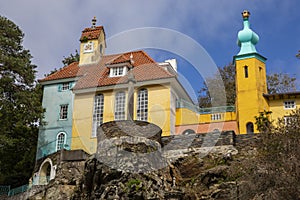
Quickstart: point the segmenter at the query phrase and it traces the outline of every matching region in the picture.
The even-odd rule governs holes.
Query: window
[[[211,119],[212,121],[221,120],[222,118],[222,114],[220,113],[213,113],[215,114],[211,114]]]
[[[103,46],[104,45],[100,44],[100,54],[103,54]]]
[[[127,71],[127,68],[124,66],[120,66],[122,67],[111,67],[110,70],[110,77],[116,77],[125,75]]]
[[[104,101],[104,96],[101,94],[99,94],[95,96],[94,103],[93,123],[92,132],[92,137],[96,137],[97,133],[97,127],[101,125],[103,123],[103,119]]]
[[[64,132],[60,132],[57,136],[56,145],[56,151],[58,151],[64,148],[64,146],[66,143],[66,134]]]
[[[68,104],[63,104],[65,105],[60,105],[60,118],[58,118],[62,120],[67,119],[68,113]]]
[[[295,117],[291,116],[284,116],[284,123],[287,127],[287,125],[291,125],[295,123],[296,119],[295,121]]]
[[[58,85],[58,90],[59,92],[66,91],[70,90],[72,86],[72,82],[64,82],[66,83],[62,83]]]
[[[248,78],[248,66],[244,66],[244,72],[245,78]]]
[[[195,133],[195,131],[191,129],[185,129],[187,130],[183,131],[182,135],[196,134]]]
[[[247,134],[248,133],[254,133],[254,126],[252,122],[248,122],[246,125]]]
[[[63,83],[61,89],[61,91],[65,91],[70,89],[70,83]]]
[[[148,94],[147,89],[141,89],[141,91],[140,89],[138,93],[137,108],[137,118],[138,120],[147,121],[148,117]]]
[[[125,92],[118,92],[117,94],[116,92],[115,101],[115,120],[124,120],[125,118]]]
[[[287,109],[292,109],[296,108],[296,104],[295,101],[291,100],[289,101],[285,101],[284,104],[284,108]]]

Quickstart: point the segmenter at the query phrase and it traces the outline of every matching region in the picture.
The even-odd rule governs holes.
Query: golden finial
[[[250,12],[248,10],[244,10],[242,13],[242,15],[244,19],[248,19],[250,15]]]

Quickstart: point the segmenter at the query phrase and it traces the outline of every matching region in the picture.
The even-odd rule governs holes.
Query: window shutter
[[[61,92],[62,90],[62,84],[59,84],[58,87],[58,92]]]
[[[71,89],[75,86],[75,82],[70,82],[70,89]]]

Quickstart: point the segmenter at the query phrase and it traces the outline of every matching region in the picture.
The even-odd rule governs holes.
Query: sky
[[[33,57],[32,61],[37,67],[37,79],[43,78],[45,74],[56,68],[62,68],[62,59],[79,49],[79,39],[83,28],[91,26],[91,20],[95,15],[98,25],[104,26],[107,40],[114,41],[120,36],[130,36],[131,40],[124,40],[118,44],[117,48],[108,42],[106,53],[120,53],[124,46],[146,50],[156,61],[161,62],[170,58],[178,58],[178,72],[181,77],[180,81],[187,82],[188,91],[195,99],[203,81],[196,75],[198,71],[203,78],[204,71],[212,68],[201,66],[206,69],[199,72],[198,66],[194,66],[190,56],[205,60],[208,56],[217,66],[222,67],[232,62],[233,58],[239,51],[237,44],[237,32],[243,28],[241,13],[245,8],[251,12],[250,21],[251,27],[261,38],[256,46],[257,52],[267,58],[267,73],[286,73],[297,78],[300,84],[300,60],[295,57],[300,47],[300,28],[299,24],[300,14],[300,5],[299,0],[253,0],[249,1],[233,0],[188,0],[184,1],[174,0],[154,0],[150,1],[142,0],[84,0],[25,0],[0,0],[0,15],[8,18],[18,25],[25,34],[23,46],[28,49]],[[165,41],[159,36],[166,33],[169,37],[168,42],[172,42],[176,45],[164,46]],[[139,30],[147,30],[147,44],[141,39]],[[136,39],[136,46],[131,46],[132,38]],[[191,42],[195,44],[195,48],[191,48]]]

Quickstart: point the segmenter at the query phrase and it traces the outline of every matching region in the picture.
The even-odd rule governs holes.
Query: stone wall
[[[235,133],[232,131],[228,131],[224,132],[215,132],[203,134],[196,134],[180,135],[176,135],[167,137],[163,137],[162,140],[163,146],[165,151],[168,150],[185,149],[190,148],[209,147],[214,146],[231,145],[235,145]]]

